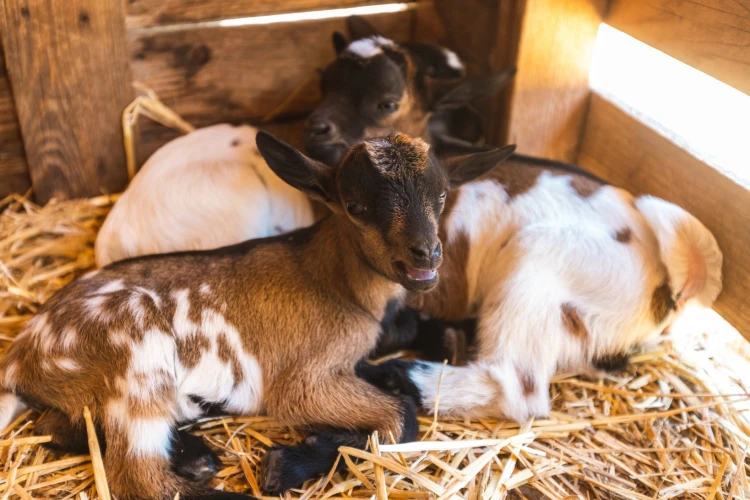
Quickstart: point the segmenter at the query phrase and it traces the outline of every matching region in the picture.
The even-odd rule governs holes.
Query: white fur
[[[351,42],[347,47],[345,51],[362,59],[369,59],[382,53],[381,47],[394,46],[394,42],[381,36],[375,36],[358,40]]]
[[[464,66],[460,59],[456,53],[446,48],[441,48],[446,60],[447,65],[456,70],[463,72],[464,70]]]
[[[0,430],[4,429],[14,421],[27,407],[20,399],[13,394],[9,393],[0,394]]]
[[[118,279],[107,283],[101,287],[96,291],[96,294],[107,294],[114,293],[120,291],[124,289],[124,283],[122,279]]]
[[[478,360],[466,367],[447,367],[440,391],[440,413],[463,417],[504,416],[521,422],[532,416],[545,416],[549,409],[548,383],[557,371],[590,371],[593,357],[624,352],[661,332],[672,316],[656,324],[651,308],[653,292],[666,281],[672,284],[673,296],[686,289],[684,300],[693,299],[705,306],[711,306],[721,288],[721,254],[711,233],[692,216],[677,206],[648,196],[635,201],[626,191],[604,186],[587,198],[580,197],[574,190],[569,177],[542,173],[533,189],[510,200],[503,187],[489,179],[463,186],[447,223],[448,244],[461,234],[468,236],[470,243],[466,266],[469,303],[479,306]],[[410,376],[422,392],[424,411],[433,411],[441,365],[433,365],[413,370]],[[563,320],[563,307],[574,309],[585,329],[584,339],[573,334]],[[621,231],[631,231],[630,241],[620,243],[615,236]]]
[[[122,259],[148,254],[216,248],[246,240],[279,234],[312,224],[314,220],[310,202],[302,193],[287,185],[272,172],[260,155],[255,144],[256,128],[221,124],[195,131],[168,143],[155,153],[133,179],[106,219],[96,241],[96,260],[99,267]]]
[[[172,424],[170,420],[161,418],[149,419],[137,418],[130,421],[128,427],[128,432],[130,447],[129,452],[135,456],[142,457],[162,456],[168,458],[171,444],[171,430]]]

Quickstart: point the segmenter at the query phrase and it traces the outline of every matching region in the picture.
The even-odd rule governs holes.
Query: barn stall
[[[347,468],[290,494],[294,498],[744,498],[750,495],[748,453],[750,447],[749,348],[734,330],[750,339],[750,261],[744,257],[750,245],[750,193],[740,180],[690,153],[601,92],[591,92],[589,78],[597,35],[603,22],[747,94],[750,90],[750,7],[742,2],[642,0],[439,0],[387,4],[357,0],[130,0],[103,2],[95,0],[3,0],[0,63],[0,227],[0,340],[2,350],[51,293],[94,266],[93,243],[99,226],[131,175],[157,148],[191,128],[223,122],[256,124],[299,146],[305,117],[318,101],[318,71],[334,58],[330,33],[346,30],[345,16],[359,13],[393,40],[435,41],[456,51],[473,75],[519,67],[512,88],[482,105],[488,144],[516,143],[522,153],[573,162],[630,191],[660,196],[691,211],[714,233],[724,253],[724,289],[714,309],[722,316],[687,320],[681,329],[636,352],[629,369],[598,381],[562,374],[552,386],[553,413],[522,428],[506,422],[421,418],[420,442],[404,446],[376,445],[367,451],[342,449]],[[65,456],[42,447],[46,438],[32,433],[37,413],[27,412],[0,434],[0,488],[5,498],[108,498],[106,479],[94,443],[91,456]],[[223,467],[214,483],[215,487],[258,494],[257,466],[270,445],[298,440],[297,433],[264,417],[222,418],[200,422],[191,427],[222,453]]]

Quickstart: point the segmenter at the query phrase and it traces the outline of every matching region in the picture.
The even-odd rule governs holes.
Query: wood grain
[[[588,76],[597,29],[604,15],[607,4],[607,0],[527,0],[522,22],[517,61],[518,69],[513,88],[507,140],[518,145],[518,151],[522,153],[572,162],[577,153],[581,131],[584,123],[589,93]]]
[[[291,12],[351,7],[371,4],[388,3],[380,0],[218,0],[127,0],[127,29],[133,29],[187,23]]]
[[[231,28],[199,28],[194,30],[132,36],[130,43],[131,65],[135,79],[152,88],[164,103],[193,125],[199,127],[222,122],[260,124],[269,113],[283,108],[277,119],[283,122],[298,120],[307,115],[319,102],[319,71],[335,58],[331,37],[334,31],[346,32],[345,19],[322,20]],[[414,11],[405,11],[391,14],[368,16],[368,20],[383,33],[397,41],[410,39]],[[159,126],[143,121],[138,155],[140,162],[173,135]],[[297,91],[297,97],[293,102],[286,102],[289,96]]]
[[[96,195],[103,191],[119,191],[126,183],[126,171],[120,119],[121,111],[133,98],[127,51],[123,4],[119,1],[79,0],[54,1],[46,0],[4,0],[0,17],[3,23],[2,38],[6,53],[6,62],[16,104],[33,186],[38,202],[45,203],[52,198],[66,198]]]
[[[612,26],[732,86],[745,93],[750,95],[750,0],[613,0],[606,22]]]
[[[750,340],[750,307],[747,299],[750,294],[750,260],[747,256],[750,249],[750,191],[737,184],[718,171],[705,164],[601,97],[593,94],[578,162],[580,165],[607,180],[636,194],[652,194],[680,205],[697,217],[713,232],[724,254],[724,289],[715,307],[720,314]]]
[[[11,88],[6,69],[2,46],[0,44],[0,199],[12,193],[24,194],[30,187],[31,183],[27,166]]]

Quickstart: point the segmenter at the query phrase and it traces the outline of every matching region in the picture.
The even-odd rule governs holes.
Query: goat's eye
[[[398,107],[398,103],[391,101],[384,101],[378,104],[378,109],[384,111],[389,112],[393,112],[397,110],[399,106]]]
[[[357,202],[353,202],[349,201],[351,202],[346,202],[346,207],[348,212],[352,215],[359,215],[365,212],[367,208]]]
[[[444,202],[446,199],[447,195],[447,191],[444,191],[440,196],[439,198],[441,202]]]

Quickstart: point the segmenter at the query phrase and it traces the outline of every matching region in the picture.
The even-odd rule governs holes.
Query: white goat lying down
[[[483,178],[453,191],[441,221],[445,260],[441,268],[441,283],[435,291],[414,299],[413,305],[437,318],[452,319],[475,315],[479,317],[475,360],[465,367],[447,367],[439,384],[442,365],[430,363],[403,364],[395,371],[407,374],[406,387],[415,390],[424,412],[433,412],[439,386],[441,414],[470,417],[501,416],[521,422],[532,416],[546,416],[549,410],[549,383],[556,371],[590,372],[597,368],[597,361],[623,359],[630,348],[660,334],[690,302],[710,308],[721,290],[722,255],[712,234],[696,218],[674,204],[649,196],[634,197],[624,190],[603,184],[574,171],[563,171],[558,163],[512,156],[508,161]]]
[[[108,216],[96,240],[96,260],[99,267],[130,257],[186,250],[212,249],[251,239],[277,235],[311,225],[314,221],[314,214],[308,198],[279,179],[266,164],[254,143],[257,131],[254,127],[221,124],[197,130],[170,142],[158,150],[139,171]]]

